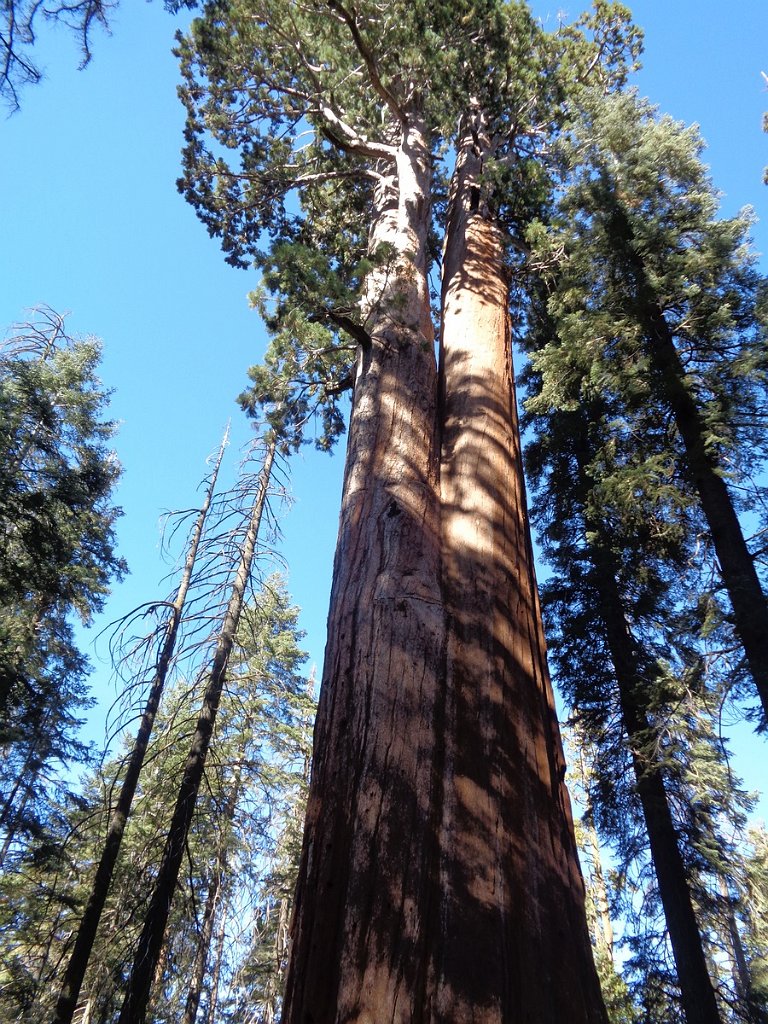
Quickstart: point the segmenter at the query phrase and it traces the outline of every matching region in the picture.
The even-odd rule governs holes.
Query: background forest
[[[113,35],[95,32],[93,64],[78,73],[76,45],[61,26],[47,26],[38,43],[46,80],[19,92],[21,109],[2,124],[2,224],[10,259],[0,284],[0,319],[8,328],[1,366],[3,432],[0,695],[3,701],[0,832],[0,1017],[9,1020],[79,1022],[135,1020],[122,1003],[133,961],[153,963],[149,1018],[164,1021],[278,1021],[317,696],[314,665],[321,665],[344,456],[276,444],[234,405],[250,365],[263,359],[269,332],[245,298],[259,283],[256,271],[230,267],[175,189],[183,124],[171,34],[190,17],[124,5],[108,18]],[[629,79],[665,113],[700,126],[709,148],[699,157],[698,136],[623,92],[608,103],[585,101],[580,126],[562,139],[558,159],[570,169],[541,208],[504,214],[527,224],[528,267],[515,287],[528,295],[517,340],[525,339],[525,421],[530,514],[546,559],[538,565],[566,742],[591,940],[611,1021],[767,1020],[768,841],[764,828],[764,740],[754,734],[761,714],[692,484],[680,484],[682,418],[673,393],[649,392],[645,382],[661,372],[641,345],[645,334],[660,338],[656,307],[668,308],[702,409],[702,459],[723,458],[765,593],[765,262],[766,226],[739,210],[764,200],[762,110],[768,107],[760,63],[767,16],[748,3],[739,19],[712,5],[677,4],[671,13],[637,2],[632,17],[646,32],[643,68]],[[68,1008],[62,986],[103,844],[125,826],[110,815],[134,786],[133,805],[81,992]],[[716,1006],[698,1016],[681,982],[664,885],[686,887]],[[664,884],[648,812],[660,799],[631,773],[655,758],[663,768],[682,877]],[[146,744],[139,781],[130,782],[132,743],[142,713]],[[167,937],[148,934],[151,902],[170,904]],[[645,264],[637,266],[625,238],[641,223]],[[183,761],[190,743],[205,747],[196,783]],[[590,340],[606,332],[623,342],[596,354]],[[555,30],[559,13],[534,4],[546,32]],[[205,707],[219,708],[215,731],[205,736]],[[199,789],[196,800],[176,798],[181,780]],[[649,700],[638,700],[640,678],[654,680]],[[660,164],[671,182],[668,192],[653,183]],[[175,856],[179,881],[162,872]]]

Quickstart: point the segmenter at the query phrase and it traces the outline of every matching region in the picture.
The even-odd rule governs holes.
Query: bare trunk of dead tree
[[[618,703],[636,778],[636,788],[643,813],[656,879],[680,986],[682,1010],[687,1024],[722,1024],[707,966],[702,937],[693,902],[689,881],[654,739],[655,733],[652,718],[652,681],[643,670],[641,652],[626,616],[626,604],[619,585],[619,570],[604,522],[586,520],[585,527],[595,539],[590,541],[590,551],[598,594],[596,612],[604,626],[606,643],[616,679]],[[593,483],[588,470],[591,460],[586,420],[573,419],[573,430],[581,432],[573,438],[583,504]]]
[[[614,934],[613,925],[610,914],[610,905],[597,832],[591,821],[584,824],[590,848],[589,856],[593,866],[592,878],[594,885],[595,925],[594,943],[597,950],[603,952],[608,959],[613,963],[614,951]]]
[[[222,855],[220,851],[214,870],[214,874],[209,886],[204,911],[187,998],[184,1011],[184,1024],[195,1024],[207,967],[213,932],[216,909],[221,891],[223,874]]]
[[[225,679],[227,668],[244,602],[246,587],[249,579],[262,517],[266,506],[271,472],[276,450],[276,442],[273,437],[266,445],[256,493],[236,575],[213,657],[202,707],[185,767],[161,863],[131,972],[118,1024],[143,1024],[154,972],[161,949],[188,834],[201,782]]]
[[[606,1021],[590,944],[569,799],[563,780],[565,764],[549,676],[532,557],[518,429],[502,237],[482,205],[483,138],[476,129],[465,138],[454,174],[444,256],[441,385],[443,420],[441,480],[445,603],[448,619],[440,884],[437,949],[437,994],[427,1019],[436,1024],[494,1024],[522,1020],[545,1024]]]
[[[214,1024],[217,1014],[220,982],[226,936],[226,928],[227,908],[225,904],[216,936],[216,949],[213,972],[212,973],[207,1011],[205,1020],[205,1024]]]
[[[125,775],[109,825],[104,847],[63,980],[52,1024],[71,1024],[119,853],[126,824],[136,790],[157,712],[175,650],[178,634],[206,520],[212,502],[217,480],[227,441],[225,435],[191,536],[180,583],[165,629],[165,633],[137,736],[126,766]]]

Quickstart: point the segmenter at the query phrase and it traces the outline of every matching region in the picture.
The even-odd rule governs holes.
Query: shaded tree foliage
[[[529,314],[529,423],[536,436],[529,448],[529,465],[537,486],[536,519],[556,574],[544,590],[559,681],[596,753],[592,807],[601,830],[631,864],[648,841],[658,887],[650,886],[641,914],[651,921],[655,899],[661,899],[676,967],[664,978],[664,927],[651,951],[649,931],[633,948],[645,1013],[666,1018],[677,1012],[674,990],[680,983],[680,1008],[688,1021],[729,1017],[729,997],[718,973],[714,917],[720,879],[738,874],[735,847],[724,840],[723,826],[739,818],[738,795],[726,796],[712,766],[722,759],[711,723],[737,678],[723,653],[734,646],[734,627],[712,581],[711,549],[701,541],[711,523],[678,409],[667,382],[670,374],[701,429],[693,447],[745,485],[763,458],[764,329],[760,307],[762,286],[745,243],[747,220],[716,221],[716,199],[698,160],[698,138],[627,94],[588,100],[584,128],[575,124],[564,145],[568,175],[546,231],[540,224],[528,233],[547,283],[534,288]],[[633,221],[636,238],[617,243],[611,228],[616,201]],[[651,327],[646,300],[651,287],[665,318],[664,339]],[[674,366],[658,356],[673,336],[680,350]],[[647,274],[641,287],[634,273],[641,260]],[[692,773],[709,763],[704,786]],[[630,901],[624,908],[631,920],[639,911]]]
[[[111,500],[121,467],[108,446],[115,426],[103,418],[108,395],[97,375],[100,347],[94,339],[76,340],[67,335],[63,317],[42,307],[33,320],[13,329],[0,350],[0,740],[5,752],[0,767],[3,803],[0,813],[4,841],[3,858],[18,832],[37,831],[41,826],[36,805],[50,783],[47,771],[55,764],[82,761],[86,750],[75,737],[80,715],[90,703],[86,688],[87,662],[75,644],[72,619],[76,616],[86,625],[101,607],[112,579],[121,576],[126,567],[114,550],[114,523],[120,513]]]

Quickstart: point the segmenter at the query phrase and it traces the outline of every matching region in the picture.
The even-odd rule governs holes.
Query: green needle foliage
[[[761,666],[760,632],[754,630],[754,617],[766,614],[766,603],[736,513],[765,499],[755,480],[765,462],[766,291],[749,246],[750,213],[727,220],[716,219],[718,199],[701,161],[702,143],[696,131],[663,117],[629,92],[587,103],[584,122],[564,146],[568,175],[549,228],[537,227],[530,232],[541,266],[553,270],[547,307],[562,345],[539,356],[541,366],[568,351],[592,389],[604,398],[617,433],[633,431],[639,445],[634,479],[623,470],[621,486],[645,495],[658,507],[654,528],[668,534],[677,522],[702,576],[701,590],[709,573],[707,562],[716,553],[726,594],[721,613],[733,619],[763,705],[767,680]],[[557,407],[570,380],[552,364],[542,384],[542,399]],[[710,539],[699,545],[697,532]],[[578,390],[567,400],[579,402]]]
[[[305,797],[314,700],[301,668],[306,660],[296,607],[291,606],[283,579],[274,575],[265,582],[244,614],[201,794],[187,841],[185,862],[176,891],[151,1007],[152,1019],[165,1024],[188,1022],[185,1005],[193,978],[200,987],[199,1020],[216,1011],[211,1001],[220,1000],[219,1020],[241,1020],[244,1002],[243,977],[257,961],[260,985],[278,1001],[281,966],[267,951],[263,925],[282,898],[289,902],[297,870],[296,834]],[[0,970],[0,1013],[3,1019],[41,1022],[52,1019],[60,979],[101,851],[113,801],[127,760],[119,753],[86,780],[81,794],[59,804],[51,856],[26,858],[23,871],[0,874],[2,966]],[[95,1020],[110,1021],[118,1016],[127,976],[155,877],[200,699],[200,687],[179,678],[163,700],[79,1002]],[[203,919],[212,892],[214,921],[204,949]],[[219,955],[210,939],[223,928],[228,938]],[[218,963],[218,998],[212,992],[213,975]]]
[[[635,994],[649,1019],[701,1019],[697,998],[705,990],[716,984],[717,1008],[709,995],[707,1020],[754,1012],[750,986],[720,971],[730,929],[721,894],[743,872],[739,832],[749,805],[731,775],[715,723],[744,666],[730,654],[737,643],[714,571],[699,487],[658,351],[664,338],[648,315],[649,291],[675,342],[686,392],[705,430],[700,447],[729,481],[748,486],[764,455],[763,416],[765,336],[761,310],[762,288],[747,246],[748,217],[716,221],[717,201],[700,162],[698,137],[626,94],[588,104],[584,125],[564,143],[569,172],[548,226],[530,230],[537,265],[545,276],[529,307],[528,423],[534,435],[527,454],[537,496],[534,513],[554,575],[542,590],[558,679],[595,755],[589,800],[602,838],[612,844],[627,879],[623,913],[628,923]],[[669,960],[664,927],[652,928],[662,903],[677,965]],[[682,964],[698,948],[699,978],[685,980]],[[631,242],[617,235],[616,206],[632,225]],[[689,927],[680,924],[681,899],[688,904]]]
[[[423,202],[431,203],[433,230],[429,258],[433,268],[439,261],[439,238],[460,117],[479,108],[493,145],[483,160],[484,203],[516,242],[509,254],[519,253],[522,225],[539,209],[550,183],[541,158],[563,116],[568,91],[583,78],[622,82],[639,48],[639,37],[623,5],[598,2],[592,14],[554,36],[545,35],[523,2],[435,3],[430,0],[381,6],[375,3],[304,5],[281,0],[208,4],[187,35],[177,39],[184,84],[179,92],[187,111],[183,175],[177,184],[234,266],[256,265],[264,276],[253,298],[273,338],[263,364],[251,370],[252,387],[240,397],[249,413],[271,404],[272,422],[292,444],[298,444],[312,418],[318,413],[317,445],[329,449],[343,428],[342,393],[354,385],[355,352],[368,346],[370,331],[382,311],[368,288],[372,272],[392,271],[402,256],[385,243],[371,248],[369,239],[395,159],[407,120],[417,115],[428,137],[431,187]]]
[[[79,715],[90,704],[86,688],[87,662],[74,643],[72,619],[76,617],[86,624],[101,607],[112,579],[121,576],[126,567],[114,551],[114,523],[119,514],[111,499],[121,469],[109,445],[115,426],[103,418],[108,395],[97,375],[100,349],[96,340],[73,340],[66,335],[63,318],[43,307],[32,322],[15,328],[0,350],[0,742],[3,752],[1,772],[3,804],[0,812],[5,845],[24,832],[40,828],[35,802],[45,789],[47,771],[54,762],[69,763],[84,759],[85,751],[75,738]]]

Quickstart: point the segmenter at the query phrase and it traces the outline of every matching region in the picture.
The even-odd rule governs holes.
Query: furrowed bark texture
[[[430,947],[429,910],[435,899],[437,814],[444,621],[441,601],[436,416],[436,372],[428,301],[425,248],[429,221],[429,148],[416,120],[405,128],[396,167],[383,168],[389,179],[380,185],[370,247],[389,242],[399,255],[394,265],[374,270],[366,284],[370,346],[361,350],[350,427],[323,680],[314,739],[314,755],[303,852],[296,898],[283,1018],[284,1024],[383,1024],[421,1020]]]
[[[446,238],[441,365],[444,418],[441,473],[444,591],[448,621],[443,815],[441,821],[440,918],[435,1002],[429,1020],[439,1024],[602,1022],[606,1019],[586,923],[583,883],[577,857],[569,799],[563,781],[565,766],[547,665],[528,526],[512,368],[507,285],[501,234],[480,208],[481,156],[471,142],[459,154]]]
[[[388,241],[401,256],[401,264],[373,272],[366,289],[372,345],[361,351],[352,417],[307,819],[283,1017],[285,1024],[446,1024],[519,1022],[603,1024],[606,1019],[590,948],[559,733],[548,675],[525,506],[507,314],[508,298],[500,235],[477,213],[470,166],[456,188],[446,254],[441,408],[437,408],[437,386],[429,320],[424,253],[428,220],[427,145],[411,125],[388,187],[382,187],[370,245]]]

